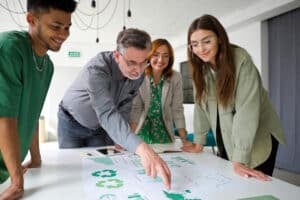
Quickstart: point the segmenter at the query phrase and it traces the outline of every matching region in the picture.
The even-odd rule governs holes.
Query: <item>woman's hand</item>
[[[131,131],[134,132],[135,132],[136,128],[137,130],[137,125],[139,124],[132,122],[129,123]]]
[[[185,140],[183,142],[182,140],[183,146],[181,148],[183,151],[188,152],[194,153],[198,153],[203,151],[203,145],[198,144],[190,142],[191,141]]]
[[[238,162],[233,162],[233,168],[235,172],[241,176],[246,177],[253,177],[257,179],[265,181],[269,181],[270,179],[270,177],[262,172],[260,171],[249,168],[243,164]]]

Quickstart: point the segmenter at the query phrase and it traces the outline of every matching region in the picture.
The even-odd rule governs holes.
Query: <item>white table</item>
[[[82,163],[80,153],[90,149],[73,149],[59,150],[56,143],[46,143],[41,146],[42,157],[43,163],[41,168],[28,170],[25,175],[25,190],[24,199],[37,200],[44,199],[70,199],[74,200],[79,199],[85,199],[86,195],[84,190],[82,174]],[[188,157],[193,157],[199,161],[204,165],[208,166],[214,170],[221,171],[229,177],[236,179],[243,179],[242,183],[245,183],[245,188],[242,184],[237,188],[221,190],[219,192],[211,193],[207,199],[223,199],[236,199],[269,194],[283,200],[300,200],[300,187],[288,183],[275,178],[268,182],[259,181],[252,178],[247,178],[239,177],[233,172],[231,163],[215,156],[210,153],[205,152],[200,154],[193,154],[179,153],[182,155]],[[9,184],[9,180],[0,185],[0,191],[2,192]]]

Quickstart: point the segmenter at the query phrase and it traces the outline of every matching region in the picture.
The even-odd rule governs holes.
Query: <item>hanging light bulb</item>
[[[99,43],[99,6],[97,6],[97,31],[96,29],[97,32],[96,43]],[[92,0],[92,8],[93,6],[96,7],[96,3],[95,0]]]
[[[127,12],[127,17],[131,17],[131,10],[129,8]]]
[[[96,6],[96,1],[94,0],[92,0],[91,5],[92,8],[95,8]]]
[[[124,0],[123,7],[123,30],[126,30],[126,18],[125,20],[126,16],[125,18],[126,14],[125,7],[125,2]]]
[[[130,8],[131,6],[131,2],[132,1],[128,0],[128,6],[127,17],[131,17],[132,15]]]

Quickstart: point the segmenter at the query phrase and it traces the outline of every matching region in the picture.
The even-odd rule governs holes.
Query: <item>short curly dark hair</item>
[[[50,8],[64,11],[70,13],[74,12],[76,8],[77,4],[77,1],[73,0],[27,0],[27,11],[30,12],[30,11],[37,12],[48,12]]]

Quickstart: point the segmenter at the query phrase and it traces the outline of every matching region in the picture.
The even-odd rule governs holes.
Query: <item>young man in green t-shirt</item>
[[[47,54],[47,50],[58,51],[63,43],[69,35],[69,29],[71,25],[71,15],[76,7],[76,1],[72,0],[27,0],[27,13],[26,18],[29,25],[29,32],[12,31],[0,33],[0,152],[0,183],[2,183],[10,176],[11,182],[10,186],[4,191],[0,191],[0,199],[17,199],[21,198],[24,192],[23,182],[23,172],[28,168],[37,167],[41,167],[41,159],[38,141],[38,121],[53,73],[53,64]],[[27,153],[30,149],[31,160],[21,166],[21,164]]]

